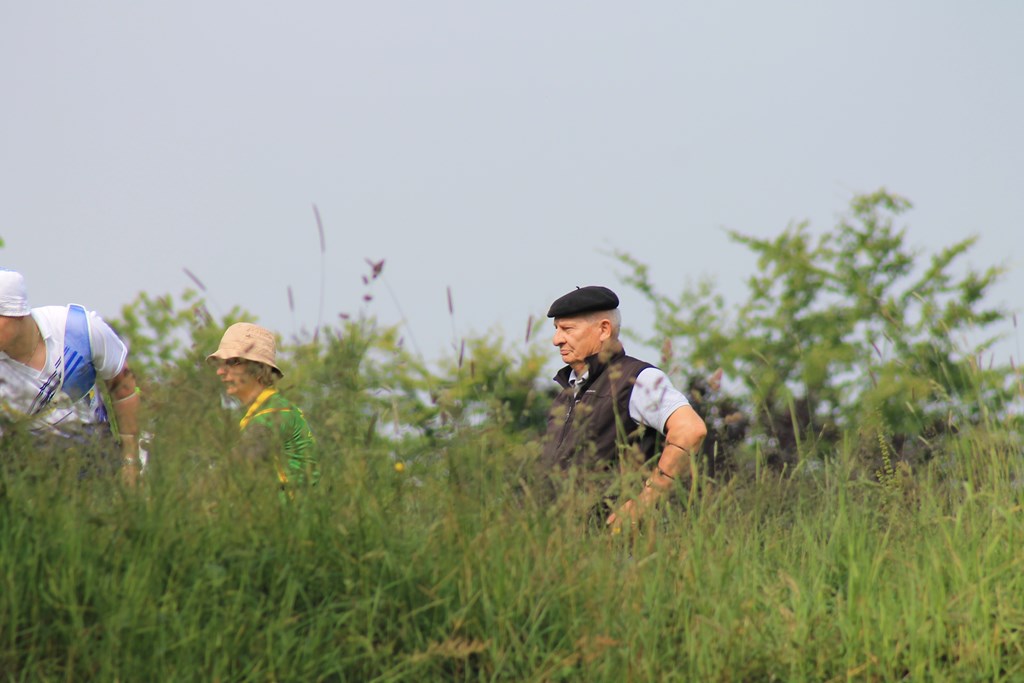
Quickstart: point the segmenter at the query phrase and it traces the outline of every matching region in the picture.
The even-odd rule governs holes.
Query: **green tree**
[[[721,366],[729,378],[739,381],[753,416],[762,449],[773,459],[794,463],[801,453],[830,453],[842,433],[864,426],[874,435],[883,429],[905,455],[929,450],[931,440],[953,430],[983,424],[987,415],[1002,414],[1014,395],[1007,367],[983,368],[978,360],[997,338],[990,335],[969,346],[965,340],[987,332],[1007,318],[1007,312],[985,305],[985,294],[1004,271],[998,265],[981,271],[962,267],[958,260],[977,242],[972,236],[926,257],[906,245],[904,229],[897,229],[893,222],[912,207],[906,199],[882,190],[853,198],[848,212],[834,228],[814,235],[806,222],[792,225],[775,238],[761,238],[730,230],[729,237],[757,255],[757,269],[747,280],[747,298],[731,311],[711,280],[701,281],[674,299],[655,290],[646,266],[624,252],[617,257],[631,269],[624,280],[654,304],[657,323],[649,344],[672,349],[672,361],[701,373]]]

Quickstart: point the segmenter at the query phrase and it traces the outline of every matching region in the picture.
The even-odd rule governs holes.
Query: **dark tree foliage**
[[[735,471],[737,464],[733,456],[746,439],[749,425],[749,419],[740,401],[723,390],[721,386],[722,372],[720,368],[710,376],[691,375],[686,390],[687,397],[692,407],[705,422],[707,427],[707,435],[702,445],[700,464],[706,477],[719,478],[728,476]]]

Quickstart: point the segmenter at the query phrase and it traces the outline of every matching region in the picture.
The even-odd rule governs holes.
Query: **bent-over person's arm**
[[[139,409],[141,402],[141,396],[136,384],[135,377],[126,361],[120,372],[105,383],[111,396],[112,407],[118,428],[122,456],[121,477],[126,484],[132,486],[136,484],[140,470],[138,435],[139,425]]]

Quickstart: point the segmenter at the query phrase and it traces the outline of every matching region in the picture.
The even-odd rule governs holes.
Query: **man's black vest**
[[[652,365],[624,354],[621,348],[609,356],[597,354],[586,359],[589,371],[582,386],[569,386],[571,368],[567,365],[553,378],[564,388],[554,400],[549,419],[540,464],[545,471],[566,470],[573,466],[589,473],[601,473],[619,469],[620,458],[628,454],[637,466],[654,456],[658,433],[635,422],[629,415],[629,400],[637,376]]]

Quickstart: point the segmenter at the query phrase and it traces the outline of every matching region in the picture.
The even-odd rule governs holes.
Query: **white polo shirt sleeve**
[[[106,381],[111,379],[121,372],[126,361],[128,351],[126,346],[113,330],[96,312],[88,311],[90,340],[92,355],[92,361],[98,378]]]
[[[667,419],[680,407],[689,405],[687,398],[672,383],[666,374],[660,369],[652,367],[644,370],[637,376],[629,401],[629,415],[636,422],[655,429],[664,435]]]

